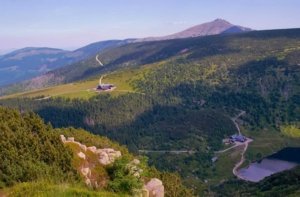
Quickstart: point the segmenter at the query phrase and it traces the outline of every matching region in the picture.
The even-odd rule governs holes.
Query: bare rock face
[[[149,192],[149,197],[164,197],[164,187],[162,181],[156,178],[154,178],[150,180],[145,186],[145,187]]]

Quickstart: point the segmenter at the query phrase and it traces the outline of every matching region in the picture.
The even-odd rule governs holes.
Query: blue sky
[[[13,49],[29,46],[44,46],[62,48],[73,48],[82,46],[97,41],[109,39],[115,39],[132,38],[165,35],[179,31],[194,25],[213,20],[217,18],[222,18],[232,23],[260,30],[261,29],[293,28],[300,27],[300,0],[0,0],[0,52],[9,49]]]

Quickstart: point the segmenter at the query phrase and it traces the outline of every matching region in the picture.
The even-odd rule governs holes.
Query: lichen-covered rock
[[[87,150],[92,151],[90,152],[96,153],[97,149],[95,146],[90,146],[92,147],[88,147]]]
[[[85,152],[87,151],[87,146],[82,144],[80,144],[80,148]]]
[[[82,175],[86,176],[86,177],[91,175],[91,171],[90,168],[82,168],[81,171]]]
[[[86,155],[82,152],[80,152],[76,155],[78,155],[79,158],[80,156],[80,158],[85,160],[86,159]]]
[[[105,148],[107,149],[97,149],[95,153],[99,156],[99,162],[103,165],[108,165],[114,162],[117,158],[121,157],[121,153],[120,151],[116,151],[113,149]]]
[[[74,137],[68,137],[67,141],[72,142],[76,141],[75,140]]]
[[[64,135],[60,135],[61,140],[64,144],[66,141],[66,139]]]
[[[111,163],[110,160],[110,159],[107,153],[105,152],[99,152],[98,154],[99,158],[98,162],[99,160],[99,164],[100,163],[103,165],[107,165]]]
[[[138,165],[140,164],[140,160],[136,159],[135,158],[132,162],[133,164]]]
[[[154,178],[150,180],[145,186],[145,187],[149,192],[149,197],[164,197],[164,187],[162,181],[156,178]]]

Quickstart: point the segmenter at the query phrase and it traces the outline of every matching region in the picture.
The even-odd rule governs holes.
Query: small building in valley
[[[112,84],[102,84],[102,80],[104,76],[101,76],[100,80],[99,78],[99,83],[96,89],[98,91],[108,91],[112,90],[116,88],[116,86]]]
[[[230,139],[231,140],[234,142],[244,142],[248,139],[244,136],[239,134],[235,134],[231,136]]]

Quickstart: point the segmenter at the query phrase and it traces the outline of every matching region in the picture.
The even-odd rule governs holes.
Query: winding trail
[[[223,153],[235,148],[239,146],[244,145],[244,143],[236,142],[234,143],[236,144],[226,149],[218,151],[215,151],[216,154]]]
[[[245,111],[241,110],[241,112],[236,116],[232,118],[231,119],[235,125],[238,131],[239,135],[241,135],[241,133],[238,123],[236,121],[237,119],[246,113]]]
[[[102,62],[100,61],[98,57],[100,55],[96,55],[95,60],[96,58],[97,63],[98,62],[100,66],[104,66]]]
[[[249,145],[253,140],[247,137],[245,142],[235,142],[235,145],[232,146],[226,149],[219,151],[214,152],[217,154],[219,153],[223,153],[240,146],[244,146],[244,148],[242,152],[241,153],[241,158],[235,165],[232,171],[235,176],[240,179],[245,180],[240,174],[239,176],[238,170],[244,162],[245,160],[245,154],[247,150]],[[231,119],[238,131],[239,135],[242,135],[240,128],[237,122],[237,119],[246,113],[245,111],[241,110],[241,112],[237,115],[236,116],[231,118]]]
[[[249,142],[250,144],[253,140],[249,138],[247,138],[247,140],[242,144],[244,144],[244,148],[241,154],[241,160],[237,163],[236,164],[232,171],[234,175],[240,179],[241,179],[245,180],[244,177],[240,176],[238,172],[239,167],[243,164],[245,160],[245,156],[244,156],[248,148]]]
[[[34,99],[37,101],[46,100],[51,98],[51,96],[47,96],[47,97],[40,98],[38,99]]]
[[[247,138],[245,142],[238,144],[240,145],[234,146],[236,147],[242,145],[244,145],[244,148],[241,154],[241,158],[239,162],[235,164],[235,165],[232,171],[234,175],[240,179],[246,180],[241,176],[239,175],[238,170],[243,163],[244,163],[245,159],[245,154],[248,148],[249,142],[250,144],[253,140],[249,138]],[[242,134],[240,130],[240,128],[236,120],[241,116],[245,114],[246,112],[242,110],[238,115],[232,118],[231,119],[235,125],[238,131],[239,135],[243,135]]]

